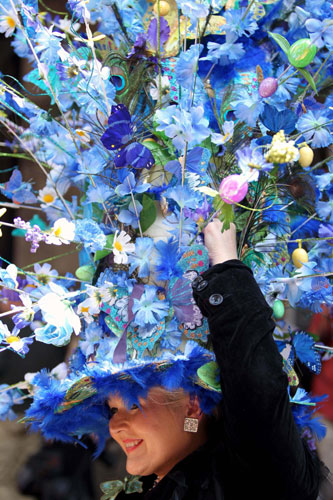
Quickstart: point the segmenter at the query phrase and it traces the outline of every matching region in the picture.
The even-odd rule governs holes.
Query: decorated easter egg
[[[170,9],[169,3],[164,0],[160,0],[159,5],[159,12],[160,16],[165,16],[169,13]],[[153,8],[153,9],[156,15],[158,11],[158,7],[157,2],[156,2]]]
[[[297,41],[289,47],[288,58],[290,63],[297,68],[302,68],[306,66],[311,63],[314,58],[316,54],[317,48],[310,39],[306,38]]]
[[[298,248],[294,250],[292,254],[292,260],[295,266],[295,267],[300,268],[304,263],[308,262],[308,255],[305,249],[301,248]]]
[[[275,319],[280,319],[284,316],[285,312],[285,308],[283,302],[280,300],[278,299],[274,301],[273,308],[273,315]]]
[[[222,199],[226,203],[231,204],[240,202],[246,196],[248,189],[248,184],[244,176],[236,174],[232,174],[223,179],[220,185],[219,189],[219,193]]]
[[[275,93],[278,87],[278,83],[277,79],[272,77],[268,77],[268,78],[263,79],[259,86],[259,95],[264,98],[270,97],[271,96]]]
[[[313,160],[314,156],[313,150],[308,146],[304,146],[300,148],[299,153],[299,164],[304,168],[310,166]]]

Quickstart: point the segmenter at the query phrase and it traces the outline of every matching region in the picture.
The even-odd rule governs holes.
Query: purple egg
[[[269,97],[275,93],[278,87],[278,83],[277,79],[272,77],[267,77],[269,78],[266,78],[260,83],[259,88],[259,95],[264,98],[265,98]]]

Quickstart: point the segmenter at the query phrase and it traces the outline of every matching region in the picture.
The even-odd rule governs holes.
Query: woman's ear
[[[194,396],[190,396],[188,402],[186,406],[186,417],[195,418],[200,420],[200,419],[203,414],[202,410],[201,409],[198,397],[196,395]]]

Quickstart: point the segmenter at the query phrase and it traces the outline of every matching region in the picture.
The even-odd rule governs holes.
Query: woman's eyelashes
[[[118,412],[118,408],[116,407],[110,407],[108,406],[107,408],[109,420],[113,416]],[[137,404],[133,404],[129,409],[129,411],[134,411],[139,409],[139,406]]]

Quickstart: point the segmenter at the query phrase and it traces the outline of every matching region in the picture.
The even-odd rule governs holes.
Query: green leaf
[[[221,221],[223,224],[223,231],[228,229],[230,228],[230,224],[234,219],[233,206],[224,202],[222,202],[223,204],[220,215],[218,217]]]
[[[219,194],[215,196],[213,200],[213,207],[215,211],[217,211],[222,210],[224,203]]]
[[[268,32],[268,33],[280,47],[288,56],[290,45],[287,39],[281,35],[276,33]]]
[[[115,235],[111,234],[106,236],[106,244],[103,250],[100,250],[96,251],[94,258],[94,260],[95,262],[110,254],[112,252],[112,248],[113,244],[114,236]]]
[[[315,82],[312,76],[308,70],[304,69],[297,68],[300,73],[302,74],[309,84],[314,91],[318,94]]]
[[[155,202],[149,195],[145,194],[143,194],[142,203],[143,208],[140,214],[140,223],[142,231],[143,232],[145,231],[155,222],[157,214],[157,210]]]
[[[142,144],[150,150],[154,158],[156,165],[163,165],[163,166],[172,159],[171,155],[170,155],[166,146],[160,144],[153,140],[147,139]]]

